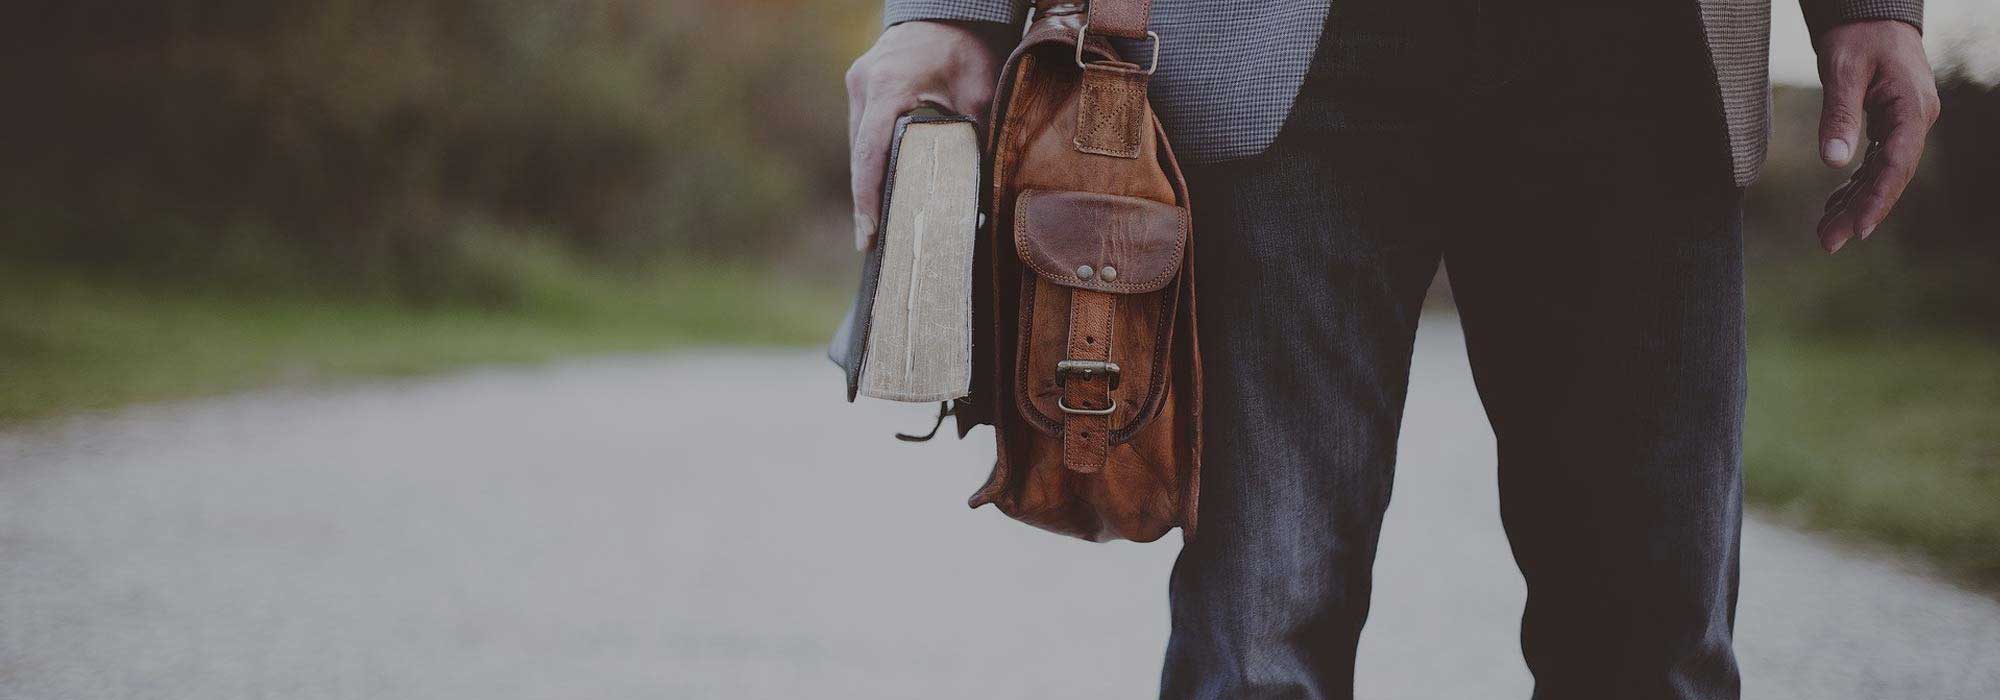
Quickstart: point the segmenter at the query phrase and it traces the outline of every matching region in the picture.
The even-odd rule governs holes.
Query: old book
[[[829,348],[829,356],[847,372],[849,401],[858,394],[889,400],[916,402],[947,401],[967,395],[970,386],[972,350],[971,305],[973,254],[979,215],[980,152],[976,128],[970,118],[925,110],[900,118],[891,142],[875,242],[866,253],[858,296]]]

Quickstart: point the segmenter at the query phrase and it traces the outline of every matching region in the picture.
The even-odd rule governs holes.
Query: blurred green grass
[[[1920,554],[1946,573],[1989,591],[2000,591],[2000,292],[2000,210],[1988,205],[2000,172],[2000,141],[1990,127],[2000,115],[2000,91],[1948,77],[1943,87],[1947,115],[1937,124],[1918,176],[1893,215],[1874,236],[1830,257],[1816,251],[1812,235],[1823,197],[1847,176],[1822,167],[1813,157],[1819,91],[1779,86],[1774,95],[1773,147],[1764,178],[1747,192],[1745,225],[1750,299],[1750,392],[1744,454],[1747,498],[1793,523]]]
[[[1893,338],[1843,338],[1770,332],[1752,336],[1750,368],[1751,390],[1745,440],[1746,487],[1749,498],[1792,520],[1810,527],[1869,538],[1925,555],[1947,572],[1988,587],[2000,587],[2000,347],[1978,339],[1933,332],[1906,334]]]
[[[163,285],[84,271],[0,265],[0,424],[69,412],[283,385],[311,384],[358,376],[408,375],[488,363],[527,363],[590,355],[654,352],[696,344],[808,345],[823,342],[845,299],[844,292],[747,266],[678,264],[619,274],[585,270],[552,252],[527,248],[508,254],[518,282],[511,302],[493,307],[457,302],[420,307],[398,298],[334,297],[301,292],[252,295],[194,285]]]
[[[689,344],[810,344],[822,341],[849,290],[822,253],[845,248],[846,235],[820,222],[845,220],[845,131],[841,71],[877,32],[879,5],[862,0],[772,0],[768,2],[588,0],[558,6],[477,0],[173,0],[151,3],[81,0],[30,4],[0,28],[13,60],[0,63],[0,79],[30,96],[0,111],[0,132],[16,137],[0,167],[0,421],[354,375],[408,374],[473,364],[666,349]]]

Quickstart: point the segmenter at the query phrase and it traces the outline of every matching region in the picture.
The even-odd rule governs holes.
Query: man
[[[1154,0],[1150,22],[1164,46],[1150,95],[1186,168],[1194,210],[1207,393],[1202,533],[1184,548],[1171,580],[1173,628],[1161,687],[1164,698],[1348,698],[1394,455],[1420,301],[1441,260],[1450,273],[1478,389],[1497,438],[1503,521],[1528,589],[1521,644],[1540,699],[1738,698],[1740,691],[1732,640],[1738,571],[1744,325],[1739,199],[1761,165],[1767,129],[1767,0]],[[1938,103],[1920,40],[1921,0],[1804,0],[1826,90],[1818,153],[1831,168],[1862,161],[1852,180],[1831,197],[1817,235],[1829,253],[1874,231],[1911,178]],[[868,244],[892,120],[923,101],[986,115],[1000,62],[1026,11],[1016,0],[886,0],[888,29],[848,73],[857,244]]]

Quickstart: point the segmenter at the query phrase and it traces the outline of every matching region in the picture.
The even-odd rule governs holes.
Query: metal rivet
[[[1094,276],[1094,271],[1092,267],[1088,265],[1082,265],[1077,268],[1077,274],[1079,278],[1087,280]]]
[[[1116,280],[1118,273],[1115,267],[1107,265],[1100,270],[1099,277],[1105,282],[1112,282]]]

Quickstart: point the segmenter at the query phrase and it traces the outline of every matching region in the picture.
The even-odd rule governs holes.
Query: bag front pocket
[[[1060,435],[1073,417],[1109,432],[1109,445],[1127,442],[1157,414],[1168,386],[1179,285],[1188,239],[1187,209],[1144,198],[1083,192],[1024,190],[1017,198],[1013,220],[1016,254],[1031,274],[1022,276],[1015,396],[1021,417],[1046,435]]]

